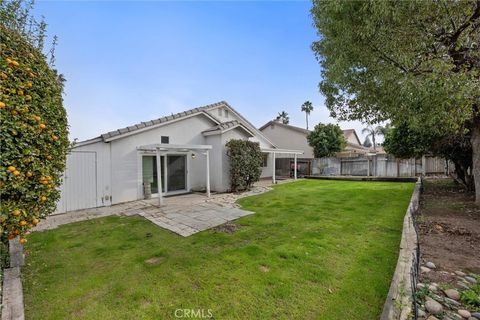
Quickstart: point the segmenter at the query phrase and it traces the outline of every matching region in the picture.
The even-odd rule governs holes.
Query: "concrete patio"
[[[42,231],[56,228],[61,225],[103,217],[115,215],[120,216],[126,216],[139,215],[147,219],[159,227],[166,229],[185,237],[189,236],[198,232],[218,226],[241,217],[253,214],[255,212],[241,210],[235,202],[238,199],[244,197],[262,193],[271,190],[269,181],[260,181],[250,191],[237,194],[228,193],[220,194],[214,194],[209,198],[202,194],[190,194],[164,198],[164,206],[158,207],[158,199],[141,200],[124,203],[111,206],[74,211],[62,214],[52,215],[43,220],[37,225],[33,231]],[[292,180],[281,181],[283,182],[292,181]]]

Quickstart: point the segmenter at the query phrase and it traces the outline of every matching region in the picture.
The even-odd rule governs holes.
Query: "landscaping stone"
[[[443,306],[438,302],[428,297],[425,299],[427,299],[425,304],[426,310],[430,313],[434,315],[436,315],[440,314],[443,310]]]
[[[431,315],[425,320],[439,320],[439,319],[432,315]]]
[[[421,273],[427,273],[431,271],[431,269],[427,267],[423,266],[421,266],[420,269],[421,269]]]
[[[444,292],[447,296],[449,298],[454,300],[458,300],[460,299],[460,295],[458,291],[454,289],[446,289],[448,290],[444,290]]]
[[[469,282],[469,283],[476,284],[477,282],[478,281],[474,278],[470,276],[465,276],[465,280]]]
[[[418,309],[418,317],[425,317],[426,315],[425,311],[421,309]]]
[[[463,317],[463,318],[467,318],[471,317],[471,313],[470,312],[466,310],[461,309],[457,311],[459,315]]]
[[[459,302],[447,297],[444,299],[446,303],[457,307],[461,305]]]
[[[426,263],[425,266],[431,269],[436,269],[436,265],[432,262],[431,263],[430,261]]]
[[[470,315],[475,318],[480,319],[480,312],[475,312]]]
[[[463,277],[467,275],[463,272],[461,271],[455,271],[454,273],[459,276]]]
[[[428,287],[429,290],[433,292],[437,292],[438,289],[436,285],[434,284],[430,284]]]
[[[418,282],[416,286],[417,288],[418,289],[422,289],[426,286],[424,284],[419,282],[419,284]]]

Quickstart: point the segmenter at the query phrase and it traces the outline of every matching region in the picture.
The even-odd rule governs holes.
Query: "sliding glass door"
[[[172,192],[170,191],[175,191],[186,190],[186,175],[187,177],[186,168],[186,155],[167,155],[167,191]]]
[[[175,192],[182,191],[187,189],[187,160],[186,155],[167,155],[165,160],[165,156],[161,156],[161,161],[162,173],[161,177],[163,193],[168,192]],[[157,179],[159,170],[157,169],[156,156],[150,155],[144,155],[142,158],[142,175],[143,183],[150,183],[152,194],[158,194],[158,181]]]
[[[150,183],[151,189],[152,194],[158,194],[158,173],[156,160],[156,156],[142,156],[142,171],[143,183]],[[162,174],[161,178],[162,184],[162,190],[164,190],[165,182],[165,177],[164,170],[162,170]],[[165,157],[161,155],[161,164],[162,168],[164,167]]]

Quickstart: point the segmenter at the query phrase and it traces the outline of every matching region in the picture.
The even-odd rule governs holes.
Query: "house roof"
[[[280,122],[273,120],[271,120],[259,128],[260,132],[272,124],[281,126],[298,132],[303,133],[307,135],[311,133],[313,131],[305,129]],[[354,144],[347,141],[347,145],[354,147],[362,147],[359,139],[357,134],[356,133],[355,129],[344,129],[346,130],[342,130],[345,138],[348,139],[349,136],[353,134],[358,142],[358,144]]]
[[[118,129],[101,135],[104,140],[114,137],[122,135],[126,133],[130,133],[142,129],[150,127],[177,119],[185,117],[191,115],[196,114],[211,108],[227,104],[223,101],[200,107],[195,108],[185,111],[166,116],[145,122],[141,122],[137,124],[130,126]],[[219,121],[214,121],[217,123]]]
[[[225,132],[233,129],[238,128],[242,129],[250,135],[253,136],[255,135],[237,120],[231,120],[233,121],[224,122],[216,125],[208,129],[203,131],[202,134],[206,135],[210,135],[221,134]]]
[[[215,103],[195,108],[185,111],[173,114],[152,120],[138,123],[134,125],[122,128],[102,134],[100,136],[87,140],[76,143],[76,146],[79,146],[102,141],[107,142],[146,130],[155,128],[155,127],[163,125],[169,122],[193,116],[198,114],[202,114],[213,121],[217,125],[222,125],[222,128],[226,126],[233,126],[233,121],[229,121],[223,123],[215,117],[206,111],[220,107],[227,108],[242,121],[233,120],[237,122],[236,126],[241,126],[244,130],[253,135],[255,133],[261,137],[275,148],[275,144],[262,134],[256,127],[240,114],[225,101],[221,101]],[[212,126],[210,129],[215,130]]]
[[[355,130],[356,129],[345,129],[347,130],[343,130],[344,135],[347,140],[349,136],[354,135],[354,136],[360,146],[361,144],[361,142]]]

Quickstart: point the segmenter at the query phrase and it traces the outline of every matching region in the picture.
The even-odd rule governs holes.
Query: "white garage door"
[[[56,213],[59,213],[76,210],[97,207],[96,160],[96,152],[72,151],[67,157],[66,170],[63,179],[63,184],[61,187],[61,198],[57,205]]]

